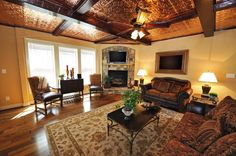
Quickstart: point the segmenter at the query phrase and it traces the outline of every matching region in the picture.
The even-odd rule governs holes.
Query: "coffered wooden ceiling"
[[[65,36],[82,40],[90,41],[99,44],[99,43],[110,44],[116,43],[133,44],[144,44],[149,45],[154,41],[158,41],[185,36],[193,35],[203,33],[206,37],[214,35],[214,31],[236,28],[236,0],[151,0],[39,0],[2,0],[0,3],[0,24],[17,27],[25,28],[50,33],[56,35]],[[160,22],[170,24],[169,28],[154,28],[147,30],[150,34],[141,39],[133,40],[130,37],[132,25],[130,23],[131,20],[137,16],[135,9],[137,7],[148,9],[151,13],[146,22]]]

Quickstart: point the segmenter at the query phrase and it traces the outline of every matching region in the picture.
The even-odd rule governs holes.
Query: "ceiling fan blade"
[[[153,22],[149,23],[145,23],[144,28],[148,30],[154,29],[157,28],[169,28],[170,27],[170,23],[168,22]]]
[[[121,35],[131,32],[133,29],[134,31],[134,28],[130,28],[128,29],[127,29],[117,34],[117,35]]]

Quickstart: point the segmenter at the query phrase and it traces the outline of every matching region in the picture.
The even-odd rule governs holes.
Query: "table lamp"
[[[212,72],[203,72],[200,77],[199,80],[201,82],[205,82],[205,83],[202,87],[202,96],[208,96],[209,91],[211,90],[211,86],[208,84],[211,82],[217,82],[217,79],[214,73]]]
[[[140,76],[140,84],[144,84],[144,76],[148,75],[147,74],[146,70],[142,69],[139,69],[137,75]]]

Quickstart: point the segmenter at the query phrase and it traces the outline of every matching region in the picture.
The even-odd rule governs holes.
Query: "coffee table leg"
[[[133,132],[131,132],[131,140],[129,140],[130,144],[130,154],[132,154],[132,148],[134,139],[133,134]]]

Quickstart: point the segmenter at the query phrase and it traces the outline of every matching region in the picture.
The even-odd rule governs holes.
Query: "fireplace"
[[[108,70],[108,76],[112,78],[111,86],[114,87],[127,87],[128,75],[128,71],[126,70]]]

